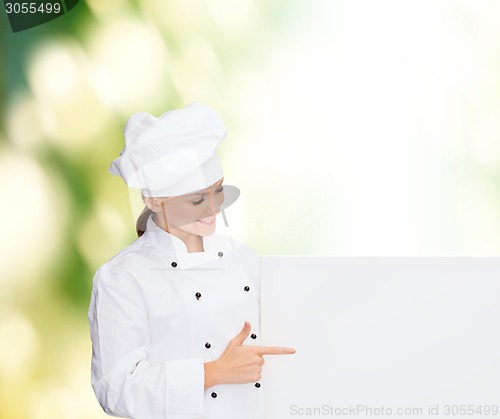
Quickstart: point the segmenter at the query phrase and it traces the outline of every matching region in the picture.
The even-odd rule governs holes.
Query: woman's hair
[[[147,221],[150,215],[154,212],[151,210],[146,206],[145,206],[138,218],[136,224],[136,230],[138,237],[142,236],[146,230]]]

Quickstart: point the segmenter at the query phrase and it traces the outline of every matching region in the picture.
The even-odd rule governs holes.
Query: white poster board
[[[296,347],[296,355],[267,356],[261,382],[265,397],[266,419],[287,419],[295,417],[316,417],[469,418],[500,418],[500,258],[474,257],[385,258],[377,257],[263,257],[261,304],[263,344]]]

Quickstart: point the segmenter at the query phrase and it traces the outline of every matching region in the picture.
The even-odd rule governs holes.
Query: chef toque
[[[140,112],[131,116],[124,129],[125,145],[118,158],[113,161],[109,169],[110,173],[122,177],[130,188],[140,188],[144,197],[164,197],[184,195],[207,188],[222,178],[223,174],[216,152],[217,147],[226,135],[226,129],[218,113],[204,105],[195,102],[182,109],[165,112],[158,118],[146,112]],[[234,188],[231,194],[238,193],[229,200],[234,201],[239,193],[238,188]],[[225,200],[224,206],[231,204]]]

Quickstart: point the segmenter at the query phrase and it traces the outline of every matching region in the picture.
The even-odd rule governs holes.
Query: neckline
[[[180,238],[167,232],[156,225],[151,215],[147,221],[145,237],[151,244],[154,252],[160,255],[165,261],[167,265],[182,270],[195,267],[199,265],[221,259],[231,251],[233,246],[222,236],[215,234],[203,237],[203,241],[204,251],[189,253],[185,244]]]

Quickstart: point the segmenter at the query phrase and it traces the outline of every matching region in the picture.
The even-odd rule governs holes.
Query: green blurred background
[[[139,210],[138,194],[106,171],[111,161],[118,156],[123,144],[122,131],[126,119],[137,110],[156,114],[197,101],[219,110],[230,132],[220,151],[227,182],[241,187],[242,197],[228,212],[231,231],[262,254],[301,255],[497,255],[500,247],[500,3],[493,0],[414,1],[288,0],[87,0],[66,15],[47,24],[14,34],[10,30],[5,13],[1,13],[2,87],[0,145],[0,179],[2,232],[0,242],[0,419],[82,419],[104,417],[90,386],[90,345],[86,315],[94,270],[134,239],[134,218]]]

